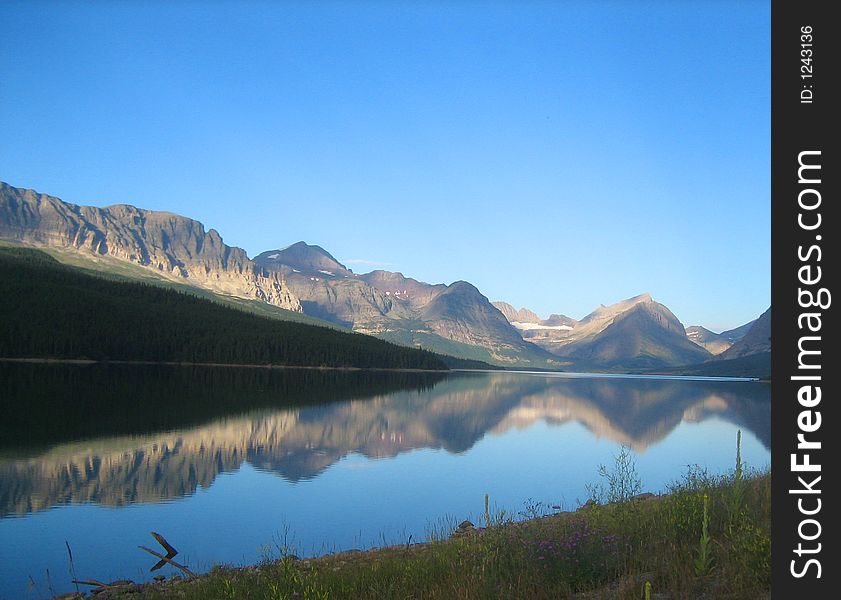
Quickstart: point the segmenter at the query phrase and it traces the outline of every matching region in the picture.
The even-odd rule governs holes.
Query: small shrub
[[[592,501],[598,504],[626,502],[642,492],[642,481],[637,471],[633,453],[629,446],[622,445],[618,454],[614,458],[614,467],[610,470],[604,465],[600,465],[598,472],[604,483],[594,484],[588,484],[586,488]]]

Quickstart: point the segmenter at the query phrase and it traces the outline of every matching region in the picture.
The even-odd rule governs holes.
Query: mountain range
[[[716,334],[701,326],[684,327],[668,308],[652,299],[649,294],[643,294],[608,306],[603,305],[579,321],[555,313],[546,321],[527,308],[517,309],[503,301],[494,303],[524,337],[560,356],[565,356],[607,369],[675,374],[690,374],[707,376],[770,377],[771,335],[771,308],[756,319],[739,327]]]
[[[286,248],[262,253],[255,258],[255,263],[263,270],[283,278],[291,290],[300,301],[305,313],[360,332],[447,351],[454,344],[485,349],[492,362],[502,363],[532,360],[542,366],[554,358],[523,339],[516,330],[476,287],[465,281],[458,281],[449,285],[424,283],[395,272],[376,270],[366,274],[355,274],[321,247],[299,242]]]
[[[679,366],[707,362],[721,354],[725,359],[757,351],[762,346],[752,343],[725,356],[749,331],[751,323],[719,335],[700,327],[686,328],[667,307],[645,293],[609,306],[601,306],[579,321],[559,313],[542,320],[535,312],[502,302],[492,303],[470,282],[428,284],[396,272],[377,270],[357,275],[323,248],[302,241],[249,258],[243,249],[226,245],[215,229],[206,230],[202,223],[183,216],[120,204],[100,208],[71,204],[54,197],[0,182],[0,240],[43,249],[63,263],[127,278],[199,291],[232,302],[246,302],[271,318],[295,320],[348,329],[397,343],[503,366],[544,369],[598,369],[621,370]]]
[[[757,320],[753,320],[739,327],[719,333],[715,333],[701,326],[691,326],[686,328],[686,334],[689,339],[705,348],[714,355],[720,355],[744,337],[748,332]],[[770,321],[768,325],[770,328]]]

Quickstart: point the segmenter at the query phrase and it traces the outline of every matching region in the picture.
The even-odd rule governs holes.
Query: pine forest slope
[[[0,249],[7,248],[39,250],[64,265],[91,276],[119,282],[141,283],[173,290],[267,318],[284,321],[290,321],[337,329],[342,329],[333,323],[312,317],[300,311],[285,309],[265,302],[259,299],[244,298],[216,292],[164,276],[153,270],[114,257],[93,255],[66,248],[45,247],[41,246],[34,247],[28,244],[0,240]]]
[[[444,362],[437,356],[427,351],[402,347],[363,335],[304,324],[267,319],[183,293],[146,284],[113,281],[88,275],[61,264],[39,250],[1,248],[0,253],[0,279],[4,292],[0,298],[0,357],[110,360],[381,368],[446,369]]]

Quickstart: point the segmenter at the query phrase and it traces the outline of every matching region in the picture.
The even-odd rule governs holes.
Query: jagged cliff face
[[[144,210],[128,205],[117,205],[101,208],[66,203],[55,197],[12,187],[0,181],[0,238],[33,245],[72,250],[92,256],[106,256],[145,267],[166,278],[230,296],[260,300],[287,310],[301,311],[300,303],[280,275],[264,271],[248,258],[244,250],[225,245],[216,229],[207,230],[197,221],[170,213]]]
[[[506,302],[496,301],[492,303],[506,318],[511,323],[524,323],[541,324],[541,319],[537,314],[526,308],[517,309],[512,305]]]
[[[182,216],[121,205],[102,208],[73,205],[52,197],[0,183],[0,238],[33,245],[72,251],[78,256],[101,257],[137,265],[164,278],[222,294],[261,301],[403,344],[421,346],[435,351],[511,365],[550,368],[577,361],[601,368],[649,368],[695,364],[712,357],[704,345],[691,342],[682,324],[666,307],[644,294],[595,311],[580,321],[558,314],[544,320],[528,309],[517,310],[507,303],[491,303],[471,284],[460,280],[450,285],[424,283],[395,272],[379,270],[360,275],[352,272],[321,247],[299,242],[284,249],[264,252],[251,261],[243,250],[225,245],[217,230],[206,231],[201,223]],[[767,335],[760,334],[749,352],[767,342]]]

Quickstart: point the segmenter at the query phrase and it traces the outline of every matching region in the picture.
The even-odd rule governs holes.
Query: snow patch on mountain
[[[537,323],[524,323],[516,321],[512,321],[511,324],[516,328],[522,330],[572,330],[573,328],[567,325],[556,325],[554,326],[544,325]]]

